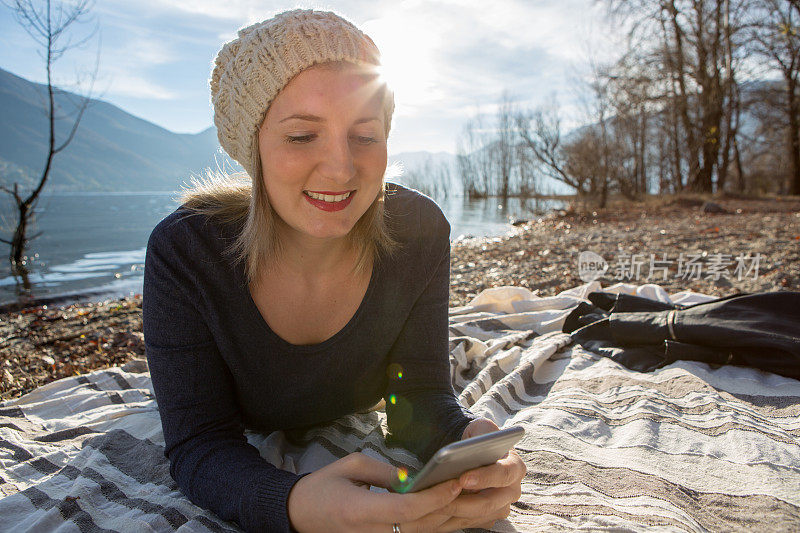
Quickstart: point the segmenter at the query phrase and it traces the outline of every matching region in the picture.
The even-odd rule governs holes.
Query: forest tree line
[[[520,108],[508,94],[503,96],[493,117],[477,114],[464,126],[458,142],[456,171],[468,197],[534,196],[551,192],[543,189],[541,177],[551,178],[603,206],[611,193],[634,199],[646,194],[664,194],[685,192],[800,195],[800,0],[596,0],[607,8],[608,15],[618,27],[626,28],[625,49],[614,63],[602,64],[592,60],[586,87],[584,126],[565,132],[563,113],[556,100],[532,109]]]

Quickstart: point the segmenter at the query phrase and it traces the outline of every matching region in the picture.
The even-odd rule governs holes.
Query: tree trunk
[[[713,192],[713,175],[718,162],[720,131],[723,104],[720,78],[719,59],[721,3],[717,0],[717,6],[714,12],[715,19],[713,25],[713,29],[707,33],[705,19],[704,3],[697,3],[695,8],[698,23],[695,47],[697,52],[697,65],[696,80],[701,89],[699,97],[699,109],[702,117],[701,121],[703,140],[701,149],[702,161],[694,180],[692,189],[699,192]]]
[[[649,140],[647,136],[647,128],[648,122],[646,109],[643,105],[640,110],[640,139],[639,152],[638,156],[640,173],[639,180],[641,194],[645,196],[649,193],[647,185],[647,165],[646,148]]]
[[[798,117],[797,82],[790,74],[786,79],[787,83],[788,122],[789,126],[787,130],[788,140],[787,144],[789,159],[791,163],[791,173],[789,190],[789,194],[796,195],[800,195],[800,121]]]
[[[672,128],[671,134],[672,140],[672,158],[674,177],[673,188],[676,193],[682,191],[684,187],[684,182],[683,178],[681,160],[682,162],[680,147],[680,126],[678,117],[677,100],[673,95],[673,100],[670,109],[670,120]]]
[[[746,184],[746,178],[743,167],[739,145],[737,137],[733,137],[733,142],[735,159],[737,171],[738,183],[738,189],[740,193],[745,193],[747,189]]]
[[[669,10],[675,41],[675,51],[669,54],[669,62],[674,69],[679,91],[676,95],[677,110],[682,121],[686,138],[688,161],[689,166],[688,171],[689,180],[697,175],[699,168],[699,155],[697,149],[697,142],[693,128],[694,124],[690,117],[686,81],[685,53],[683,47],[684,32],[678,20],[679,11],[674,0],[670,0]]]
[[[732,41],[730,22],[729,2],[726,1],[724,19],[724,47],[725,69],[724,91],[723,96],[727,104],[724,108],[725,136],[725,142],[722,149],[722,156],[718,171],[717,190],[723,191],[727,182],[733,141],[738,132],[739,106],[739,94],[733,72]]]
[[[28,211],[27,207],[23,202],[17,205],[19,216],[19,220],[13,235],[9,258],[15,271],[24,265],[22,263],[27,239],[26,235],[28,220]]]

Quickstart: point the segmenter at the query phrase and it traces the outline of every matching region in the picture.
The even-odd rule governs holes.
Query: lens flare
[[[392,413],[388,423],[392,432],[399,431],[411,424],[413,417],[413,407],[410,401],[401,395],[390,394],[387,398],[387,403],[386,405],[387,413]],[[414,431],[425,431],[424,427],[417,427]]]
[[[406,493],[410,485],[410,478],[406,469],[399,466],[397,470],[397,475],[396,479],[391,482],[391,487],[395,492],[400,493]]]
[[[402,366],[396,363],[391,363],[393,364],[388,365],[386,372],[390,379],[394,380],[395,379],[402,379],[403,374],[403,370]]]

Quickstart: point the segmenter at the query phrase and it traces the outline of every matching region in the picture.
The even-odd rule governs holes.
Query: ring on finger
[[[392,533],[401,533],[400,527],[399,523],[393,523],[392,526]]]

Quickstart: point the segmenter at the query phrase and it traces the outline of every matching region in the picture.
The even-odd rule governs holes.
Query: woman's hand
[[[399,523],[403,533],[441,532],[452,531],[460,528],[443,525],[454,517],[443,510],[456,499],[462,488],[458,480],[450,480],[421,491],[403,494],[370,492],[370,484],[389,489],[398,479],[398,469],[388,464],[359,453],[353,453],[301,478],[290,491],[287,507],[291,526],[300,533],[321,531],[332,532],[347,532],[392,533],[392,523]]]
[[[444,523],[443,527],[449,530],[471,527],[491,528],[496,520],[505,519],[510,513],[510,504],[519,500],[521,496],[521,482],[526,472],[526,466],[513,448],[502,458],[493,464],[468,471],[461,475],[459,480],[465,489],[460,496],[448,505],[443,511],[454,516]],[[462,440],[499,430],[498,426],[490,419],[480,418],[473,421],[467,426],[462,435]]]

